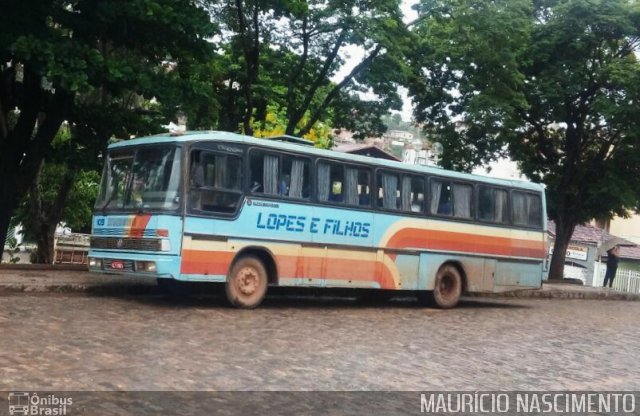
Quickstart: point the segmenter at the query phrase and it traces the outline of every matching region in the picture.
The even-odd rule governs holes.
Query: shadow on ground
[[[408,292],[359,290],[354,289],[313,288],[271,287],[267,296],[259,308],[264,309],[299,308],[299,309],[344,308],[404,308],[411,309],[432,307],[419,301],[414,293]],[[99,297],[109,297],[149,304],[159,307],[167,307],[230,308],[225,296],[223,284],[199,283],[183,284],[169,292],[152,284],[128,285],[105,283],[88,289],[81,295]],[[481,308],[521,309],[529,306],[501,300],[474,297],[462,299],[456,308],[468,309]]]

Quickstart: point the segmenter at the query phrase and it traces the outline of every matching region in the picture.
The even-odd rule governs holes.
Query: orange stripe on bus
[[[189,250],[184,250],[182,254],[181,273],[187,274],[218,275],[226,275],[235,253],[231,252],[217,251]]]
[[[337,280],[368,281],[377,282],[381,288],[392,289],[397,287],[392,274],[386,265],[376,261],[330,258],[326,260],[331,264],[324,264],[325,276],[314,276],[314,278],[323,278]],[[188,274],[215,275],[226,275],[229,267],[236,253],[232,252],[193,250],[184,250],[182,256],[181,273]],[[278,268],[279,276],[285,278],[304,278],[304,268],[314,268],[321,270],[325,261],[324,257],[279,255],[275,258]]]
[[[151,218],[151,214],[141,214],[139,215],[135,215],[130,228],[128,236],[134,238],[142,238],[145,230]]]
[[[366,281],[377,281],[382,288],[395,288],[396,286],[393,276],[386,265],[380,262],[372,260],[364,260],[344,259],[336,257],[331,257],[326,259],[327,263],[324,266],[325,273],[321,278],[337,280]],[[322,269],[325,258],[321,257],[301,256],[293,256],[277,255],[276,260],[280,276],[289,278],[300,277],[305,278],[305,269],[313,269],[318,270]]]
[[[544,258],[546,254],[543,241],[526,240],[473,234],[410,228],[406,228],[399,231],[390,238],[387,247],[392,248],[415,248],[470,252],[482,254],[487,254]]]

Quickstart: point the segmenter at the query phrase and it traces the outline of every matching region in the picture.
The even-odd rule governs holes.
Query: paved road
[[[260,309],[249,311],[229,309],[221,298],[197,298],[178,301],[155,295],[20,294],[0,294],[0,390],[306,390],[484,390],[503,389],[640,390],[640,332],[638,328],[640,302],[569,300],[467,300],[456,310],[443,311],[423,308],[410,301],[366,303],[345,299],[270,298]]]

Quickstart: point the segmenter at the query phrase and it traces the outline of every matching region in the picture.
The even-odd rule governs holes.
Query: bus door
[[[199,143],[191,147],[189,154],[188,175],[186,183],[186,193],[187,213],[184,223],[185,244],[183,248],[183,261],[192,265],[193,274],[212,275],[225,275],[228,264],[227,241],[231,237],[246,233],[235,219],[242,200],[242,183],[243,149],[237,145],[216,143]],[[223,257],[225,262],[220,261]]]

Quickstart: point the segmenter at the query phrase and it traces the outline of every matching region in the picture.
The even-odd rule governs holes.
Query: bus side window
[[[344,198],[344,166],[332,163],[322,162],[318,163],[317,187],[318,197],[318,201],[329,202],[343,202]]]
[[[235,212],[242,195],[241,185],[242,181],[242,160],[239,156],[200,151],[194,151],[192,154],[190,170],[190,205],[192,209],[200,211],[230,213]]]
[[[469,184],[455,183],[453,185],[453,200],[454,216],[458,218],[465,218],[469,219],[473,217],[472,206],[473,208],[473,186]]]
[[[397,174],[382,172],[377,174],[378,190],[378,206],[382,208],[395,210],[400,207],[400,199],[399,178]]]
[[[485,186],[479,186],[478,191],[478,220],[497,223],[507,223],[508,194],[506,190]]]
[[[286,155],[282,157],[281,174],[278,183],[278,194],[282,196],[293,198],[304,199],[309,198],[310,194],[310,161],[306,158]]]
[[[424,212],[424,181],[422,178],[411,176],[405,176],[402,178],[401,201],[401,210],[409,212]]]
[[[347,166],[344,187],[345,185],[344,195],[346,204],[352,206],[370,206],[370,198],[369,194],[370,190],[369,179],[370,177],[368,169],[359,167]]]
[[[250,167],[249,190],[252,193],[265,193],[265,188],[263,179],[265,171],[269,169],[265,167],[265,155],[260,152],[254,152],[252,151],[250,155]]]
[[[518,191],[513,191],[511,195],[512,207],[512,221],[514,225],[518,225],[532,227],[540,227],[542,223],[542,216],[540,196]]]
[[[429,205],[431,214],[446,215],[452,215],[451,183],[450,182],[437,179],[432,179],[430,183],[430,203]]]
[[[528,194],[529,202],[529,225],[533,227],[540,227],[542,223],[542,209],[540,196],[536,195]]]

